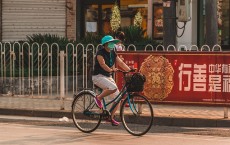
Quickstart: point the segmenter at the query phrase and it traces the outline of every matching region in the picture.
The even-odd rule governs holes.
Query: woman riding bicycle
[[[102,38],[101,43],[104,47],[102,49],[98,50],[95,61],[94,70],[92,78],[93,83],[100,88],[103,89],[102,93],[95,97],[94,99],[96,103],[99,108],[103,108],[102,102],[101,102],[103,98],[109,95],[118,96],[119,92],[118,88],[113,78],[112,77],[112,73],[117,71],[117,69],[115,66],[115,64],[122,68],[125,71],[130,71],[130,69],[119,57],[114,50],[115,44],[119,42],[119,40],[115,39],[111,36],[107,35]],[[112,125],[117,126],[119,125],[119,121],[118,123],[114,118],[115,113],[116,111],[119,107],[119,105],[117,105],[117,106],[111,113],[111,121]]]

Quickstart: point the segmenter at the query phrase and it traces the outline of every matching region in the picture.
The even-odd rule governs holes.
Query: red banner
[[[146,80],[143,93],[149,99],[153,101],[162,102],[185,102],[208,103],[215,103],[230,104],[230,53],[218,52],[163,52],[118,52],[119,57],[123,59],[125,63],[132,67],[136,68],[142,73],[146,76]],[[123,78],[121,74],[117,73],[116,78],[117,83],[119,88],[121,87]]]

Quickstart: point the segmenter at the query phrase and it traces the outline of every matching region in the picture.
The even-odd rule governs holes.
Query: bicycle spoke
[[[122,121],[125,128],[130,134],[138,136],[142,135],[148,132],[152,125],[153,121],[153,111],[151,105],[145,97],[138,95],[132,95],[131,97],[126,99],[122,105],[121,116]],[[125,107],[126,102],[130,102],[129,107]],[[129,99],[131,100],[128,100]]]
[[[74,99],[72,107],[72,115],[75,126],[80,130],[88,133],[93,131],[99,126],[101,119],[100,113],[98,113],[99,108],[96,106],[93,97],[95,97],[91,94],[86,92],[79,95]]]

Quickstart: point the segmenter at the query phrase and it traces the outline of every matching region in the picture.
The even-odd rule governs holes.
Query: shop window
[[[154,16],[153,21],[153,38],[156,39],[163,39],[163,8],[162,4],[154,4],[153,7],[153,18]]]
[[[142,16],[142,26],[143,30],[147,30],[147,11],[148,4],[147,6],[148,1],[146,0],[127,0],[125,1],[121,1],[120,5],[121,19],[121,27],[127,26],[134,25],[134,18],[137,12],[140,11]]]
[[[85,11],[85,33],[89,32],[96,33],[109,33],[111,30],[110,21],[111,13],[112,15],[111,9],[113,5],[87,5]]]
[[[91,6],[87,6],[85,16],[85,22],[86,30],[84,31],[89,32],[98,32],[98,28],[97,30],[98,24],[98,6],[96,5],[89,5]]]

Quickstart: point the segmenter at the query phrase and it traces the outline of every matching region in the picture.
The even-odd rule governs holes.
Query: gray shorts
[[[117,91],[112,95],[114,95],[113,97],[119,94],[119,91],[117,86],[113,78],[112,77],[108,77],[100,74],[96,75],[93,75],[92,78],[93,83],[99,87],[104,90],[106,89],[110,90],[114,90],[117,89]]]

